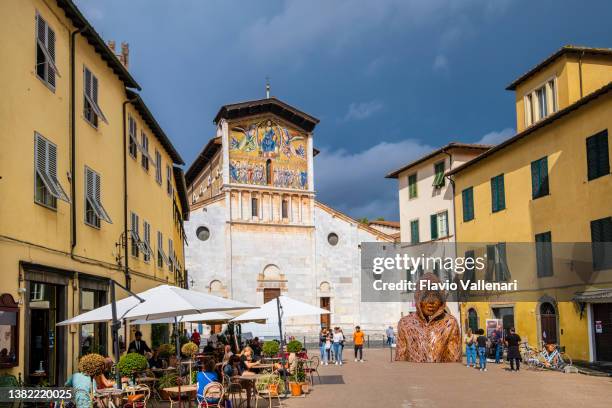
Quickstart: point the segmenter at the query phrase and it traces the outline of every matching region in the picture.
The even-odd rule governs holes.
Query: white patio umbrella
[[[161,285],[135,295],[144,301],[140,301],[136,296],[131,296],[116,302],[117,320],[142,320],[147,321],[170,318],[174,321],[176,317],[201,313],[237,310],[246,310],[256,308],[252,305],[199,292],[168,285]],[[59,326],[74,324],[112,321],[112,304],[106,305],[58,323]]]
[[[237,315],[224,312],[207,312],[203,313],[179,316],[176,319],[180,323],[192,323],[196,322],[209,323],[223,323],[231,320]],[[130,324],[136,324],[140,325],[145,324],[155,324],[174,323],[176,318],[164,318],[153,320],[139,319],[130,321]],[[244,310],[240,310],[238,314],[244,313]]]
[[[282,318],[287,318],[314,315],[329,314],[329,311],[291,298],[283,295],[266,303],[258,308],[250,310],[233,319],[232,322],[248,322],[264,320],[278,320],[279,316]]]

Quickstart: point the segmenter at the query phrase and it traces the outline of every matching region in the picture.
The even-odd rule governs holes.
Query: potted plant
[[[165,388],[174,387],[178,385],[177,378],[178,380],[178,374],[171,372],[161,376],[157,384],[158,390],[159,388],[160,395],[163,400],[168,400],[170,396],[168,394],[164,389]]]
[[[90,353],[81,357],[79,361],[78,367],[79,371],[93,378],[94,377],[101,374],[105,371],[105,358],[98,354],[94,353]]]
[[[275,341],[265,341],[262,348],[262,352],[265,356],[269,357],[272,357],[277,355],[280,349],[279,343]]]
[[[287,351],[290,353],[299,353],[302,349],[303,347],[301,342],[297,340],[291,340],[287,345]]]
[[[189,358],[189,372],[190,384],[193,384],[191,373],[192,373],[192,359],[195,354],[199,351],[199,348],[195,343],[191,342],[186,342],[181,348],[181,353],[187,357]]]
[[[296,374],[290,376],[289,379],[289,385],[292,397],[293,396],[298,396],[302,395],[302,386],[298,379],[298,374],[296,371]]]
[[[163,359],[167,359],[171,356],[175,355],[176,351],[175,346],[171,344],[165,343],[166,344],[161,344],[158,349],[158,353],[159,357]]]
[[[295,377],[296,377],[296,381],[299,382],[303,392],[308,394],[309,390],[309,383],[307,379],[306,373],[304,369],[304,363],[300,360],[297,365]]]
[[[134,383],[136,373],[144,370],[148,367],[147,360],[144,356],[137,353],[128,353],[120,358],[117,368],[122,376],[130,377]]]

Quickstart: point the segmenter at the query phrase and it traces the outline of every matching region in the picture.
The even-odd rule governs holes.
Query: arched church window
[[[273,175],[272,168],[272,163],[271,159],[268,159],[266,162],[266,169],[265,167],[266,173],[266,181],[267,185],[272,185],[272,173]]]

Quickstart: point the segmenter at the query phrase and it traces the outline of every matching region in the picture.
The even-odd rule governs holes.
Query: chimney
[[[127,69],[129,69],[129,44],[126,42],[122,42],[121,45],[121,53],[119,56],[119,58],[122,63],[125,67]]]
[[[116,42],[113,40],[108,40],[107,44],[110,50],[116,55],[119,60],[124,66],[127,70],[129,67],[129,44],[125,42],[121,42],[121,50],[119,54],[117,53],[116,48]]]

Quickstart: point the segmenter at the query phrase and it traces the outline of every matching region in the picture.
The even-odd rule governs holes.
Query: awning
[[[582,292],[577,292],[574,297],[573,300],[579,303],[612,303],[612,288],[608,288],[606,289],[589,290]]]

